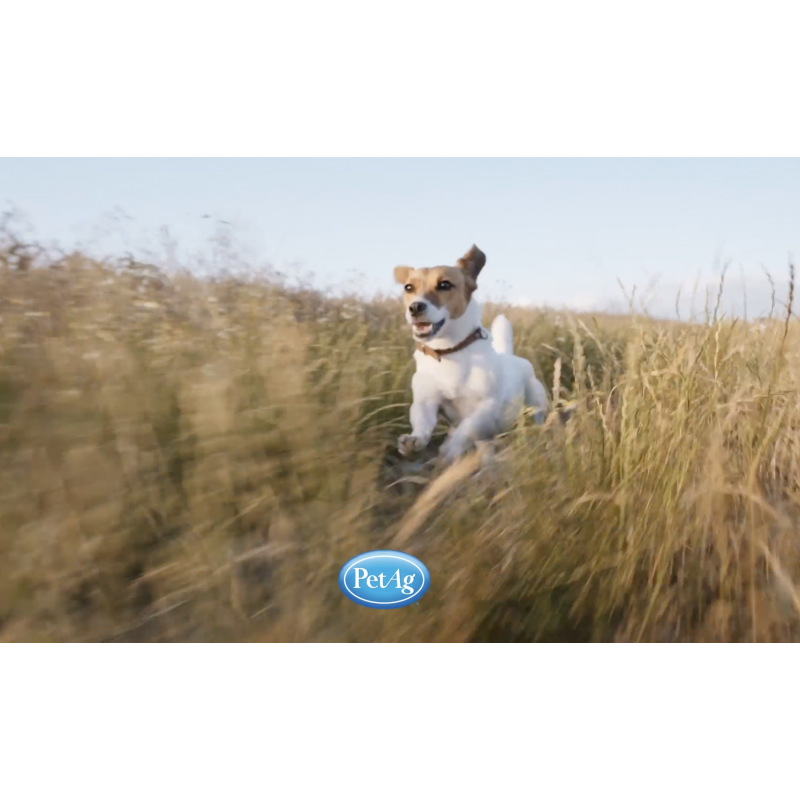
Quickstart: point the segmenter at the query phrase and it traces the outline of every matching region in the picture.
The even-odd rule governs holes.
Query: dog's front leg
[[[451,433],[449,437],[440,450],[440,455],[445,463],[450,463],[458,459],[468,446],[478,441],[490,438],[498,432],[499,409],[496,401],[485,401],[471,414],[462,421]]]
[[[423,397],[419,399],[415,398],[410,409],[410,417],[413,433],[401,435],[398,440],[398,449],[401,454],[406,457],[425,448],[429,442],[437,423],[439,403],[436,397]]]

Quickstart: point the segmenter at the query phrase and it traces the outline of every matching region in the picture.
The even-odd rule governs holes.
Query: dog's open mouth
[[[441,328],[446,320],[443,319],[436,323],[426,322],[418,322],[412,323],[412,327],[414,334],[417,338],[432,338]]]

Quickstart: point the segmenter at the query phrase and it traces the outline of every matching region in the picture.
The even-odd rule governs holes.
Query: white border
[[[382,798],[479,797],[604,798],[721,798],[791,796],[796,777],[795,721],[798,715],[796,647],[710,646],[439,646],[422,649],[396,645],[362,646],[148,647],[0,646],[0,677],[5,688],[0,726],[3,795],[17,800],[78,794],[85,799],[256,796],[290,798],[375,793]]]
[[[449,0],[410,0],[400,6],[364,0],[296,0],[289,2],[154,0],[111,6],[101,0],[31,0],[5,4],[0,69],[5,76],[0,156],[565,156],[782,156],[798,154],[796,87],[796,4],[764,0],[758,5],[718,0],[674,0],[667,8],[632,0],[480,3]]]

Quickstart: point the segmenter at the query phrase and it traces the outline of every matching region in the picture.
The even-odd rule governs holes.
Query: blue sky
[[[524,303],[591,308],[613,307],[624,301],[617,279],[627,286],[651,287],[649,305],[658,314],[672,311],[678,289],[683,286],[685,314],[692,287],[699,275],[702,287],[717,276],[721,262],[730,261],[726,309],[741,313],[742,275],[751,316],[769,307],[761,264],[785,286],[789,256],[800,253],[800,159],[397,159],[0,159],[0,204],[12,204],[26,215],[40,237],[68,245],[87,241],[103,252],[159,247],[159,228],[167,225],[186,261],[214,232],[215,219],[230,222],[251,257],[271,261],[279,270],[313,272],[319,285],[355,286],[364,291],[393,291],[392,267],[400,263],[418,266],[453,263],[474,241],[488,256],[480,288],[483,296],[502,297]]]

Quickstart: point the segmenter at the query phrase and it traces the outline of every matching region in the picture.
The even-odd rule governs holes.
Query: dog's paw
[[[424,449],[424,444],[416,436],[405,434],[398,437],[398,450],[402,456],[407,457]]]
[[[451,464],[460,458],[464,451],[464,445],[456,438],[451,438],[446,441],[439,450],[438,459],[441,464],[446,466]]]

